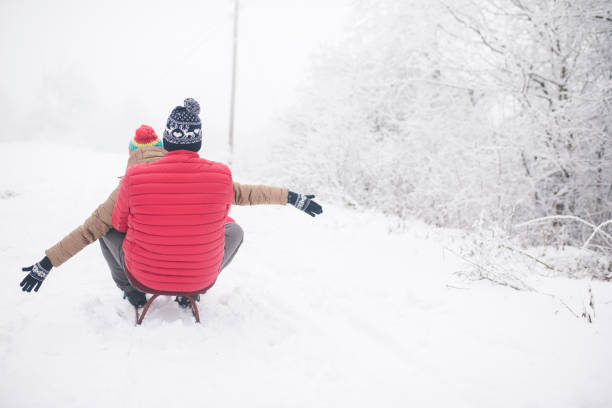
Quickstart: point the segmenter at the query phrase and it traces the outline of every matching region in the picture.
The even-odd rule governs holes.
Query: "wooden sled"
[[[144,307],[144,308],[141,314],[136,306],[135,308],[136,320],[136,325],[141,325],[151,305],[161,294],[154,294],[147,302]],[[183,296],[189,300],[191,306],[192,312],[195,318],[196,323],[200,323],[199,311],[196,302],[192,296],[188,296],[183,294],[177,295],[168,295],[171,296]]]
[[[141,325],[151,305],[160,295],[171,296],[184,297],[189,300],[193,315],[195,318],[196,323],[200,323],[200,319],[199,312],[196,301],[193,297],[205,294],[214,284],[214,282],[207,287],[196,291],[186,292],[174,292],[162,291],[147,287],[135,279],[126,268],[126,273],[128,280],[132,286],[144,293],[151,294],[153,295],[146,303],[142,312],[140,314],[138,308],[135,308],[136,318],[136,325]]]

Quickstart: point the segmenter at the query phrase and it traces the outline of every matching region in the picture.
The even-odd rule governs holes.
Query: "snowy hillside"
[[[464,282],[454,274],[466,265],[444,247],[453,245],[452,232],[437,230],[415,222],[404,232],[389,232],[387,221],[374,213],[359,213],[326,204],[325,197],[317,197],[324,206],[324,214],[314,220],[291,207],[234,207],[231,214],[245,229],[245,242],[235,259],[200,303],[201,326],[167,297],[155,303],[141,328],[134,326],[133,310],[112,281],[98,245],[92,245],[60,268],[54,268],[38,293],[20,292],[21,268],[40,260],[44,251],[80,223],[107,196],[123,172],[127,155],[116,155],[49,144],[4,144],[0,173],[0,257],[3,266],[0,281],[0,407],[170,407],[175,406],[258,407],[611,407],[610,373],[612,362],[612,285],[594,282],[590,285],[599,304],[593,325],[574,316],[556,299],[536,293],[522,292],[482,282]],[[584,293],[585,281],[548,280],[548,292],[563,289],[563,296]],[[237,168],[233,174],[238,181],[267,183],[242,176]]]

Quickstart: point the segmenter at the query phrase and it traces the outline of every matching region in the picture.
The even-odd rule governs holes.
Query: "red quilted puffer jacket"
[[[233,198],[232,177],[229,168],[223,164],[200,158],[197,153],[184,150],[168,152],[161,160],[150,163],[136,165],[129,168],[122,180],[112,216],[112,224],[115,229],[126,234],[123,246],[128,277],[135,287],[150,293],[200,292],[213,285],[219,272],[224,250],[224,226]]]

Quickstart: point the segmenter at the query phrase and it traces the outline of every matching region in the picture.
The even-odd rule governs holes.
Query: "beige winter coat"
[[[74,230],[55,245],[44,252],[54,266],[58,267],[85,247],[106,234],[112,227],[112,213],[119,188],[118,186],[109,196],[92,214],[83,224]],[[288,189],[258,185],[244,185],[234,182],[233,186],[234,196],[233,205],[249,205],[272,204],[287,205]],[[167,151],[158,147],[144,147],[136,150],[131,154],[127,164],[128,168],[135,164],[151,162],[162,158]]]

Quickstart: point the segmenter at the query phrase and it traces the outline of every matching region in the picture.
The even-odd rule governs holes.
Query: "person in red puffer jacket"
[[[201,123],[198,115],[200,108],[195,100],[187,98],[184,106],[177,106],[169,117],[163,137],[164,147],[168,152],[164,157],[154,162],[135,165],[129,168],[122,180],[112,215],[113,230],[101,238],[103,250],[114,280],[124,291],[132,304],[141,305],[147,300],[143,292],[167,294],[178,293],[203,293],[214,284],[221,269],[229,263],[242,243],[243,231],[228,215],[234,196],[231,171],[226,165],[201,158],[198,154],[202,142]]]

